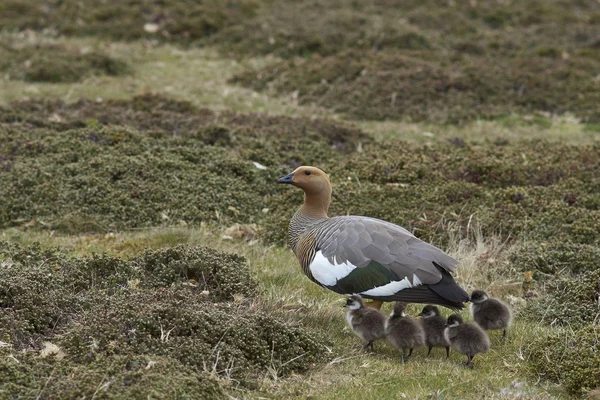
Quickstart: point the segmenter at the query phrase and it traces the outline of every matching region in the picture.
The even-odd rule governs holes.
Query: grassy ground
[[[250,245],[243,241],[222,238],[223,234],[212,230],[187,229],[177,228],[111,235],[73,236],[52,235],[14,230],[5,230],[0,238],[23,244],[41,243],[45,246],[60,246],[80,256],[100,252],[121,256],[133,256],[143,249],[189,244],[204,245],[239,254],[248,258],[252,271],[260,283],[262,301],[267,309],[283,309],[288,314],[310,326],[321,326],[331,339],[331,361],[309,373],[284,377],[269,372],[258,381],[258,390],[246,392],[238,396],[252,398],[341,398],[463,398],[472,396],[494,399],[529,398],[533,399],[568,398],[558,387],[538,380],[529,369],[524,350],[536,337],[546,332],[546,326],[517,320],[506,342],[492,333],[492,351],[478,358],[476,368],[472,370],[462,367],[463,357],[454,353],[449,361],[444,359],[443,350],[436,350],[427,358],[424,349],[417,350],[413,359],[407,364],[402,364],[399,351],[386,343],[378,343],[376,355],[364,354],[358,342],[345,325],[343,301],[339,296],[322,290],[299,274],[295,258],[287,249]],[[502,256],[509,252],[498,240],[479,238],[479,242],[471,244],[455,243],[449,253],[464,260],[457,278],[466,288],[483,287],[519,294],[520,282],[501,272],[491,283],[478,265],[490,257],[500,265],[506,263]],[[409,309],[412,314],[417,314],[420,310],[416,304]]]
[[[555,306],[550,288],[555,273],[582,284],[581,310],[594,312],[592,275],[597,273],[599,182],[597,106],[593,101],[597,83],[581,65],[597,65],[598,51],[592,34],[600,12],[595,1],[527,3],[511,16],[509,2],[470,2],[470,7],[423,5],[406,11],[391,0],[361,13],[343,2],[287,2],[278,10],[269,2],[235,1],[225,11],[212,1],[178,27],[179,9],[148,1],[145,20],[106,11],[112,6],[73,8],[70,1],[37,7],[33,1],[11,1],[21,7],[0,35],[0,50],[20,55],[0,65],[0,145],[0,179],[6,184],[0,192],[10,206],[0,213],[0,241],[61,248],[74,257],[104,254],[130,260],[145,250],[199,244],[246,257],[259,290],[246,312],[261,310],[318,332],[325,358],[302,373],[272,366],[253,371],[252,381],[213,370],[204,371],[233,398],[407,399],[564,399],[580,397],[597,384],[598,367],[584,367],[562,354],[548,360],[560,369],[584,372],[562,379],[533,357],[538,339],[554,334],[572,340],[580,327]],[[376,344],[377,354],[365,355],[344,323],[343,298],[314,285],[303,276],[292,253],[282,245],[286,216],[301,200],[300,194],[274,186],[274,178],[301,162],[315,163],[337,173],[335,211],[376,214],[406,225],[461,260],[456,280],[467,289],[482,288],[511,302],[518,316],[505,342],[492,332],[492,351],[477,358],[475,369],[465,369],[456,353],[447,361],[438,350],[429,358],[421,348],[410,362],[402,364],[397,350],[384,343]],[[521,102],[492,81],[493,96],[503,107],[468,111],[477,89],[462,91],[458,86],[494,76],[481,76],[467,68],[492,61],[495,48],[507,69],[506,80],[515,79],[514,60],[560,59],[560,95],[554,104],[535,103],[553,83],[554,74],[540,85],[536,79],[529,101]],[[442,98],[427,84],[407,88],[408,92],[425,90],[432,97],[423,104],[377,95],[382,80],[399,78],[384,65],[404,56],[429,58],[439,77],[449,73],[456,87]],[[44,340],[64,340],[54,329],[11,353],[1,353],[3,362],[41,352]],[[308,72],[335,75],[328,67],[346,63],[351,66],[335,88],[322,92],[321,76],[307,76]],[[434,7],[436,21],[464,15],[470,29],[458,32],[454,23],[431,25],[426,17],[428,8]],[[355,81],[347,50],[356,39],[360,43],[358,68],[370,70]],[[535,294],[542,300],[523,300],[523,271],[535,270]],[[258,237],[239,238],[229,227],[236,222],[257,223]],[[460,108],[460,121],[428,112],[450,102]],[[33,391],[42,399],[53,372],[30,378]],[[89,395],[111,397],[103,372],[90,378],[96,381]],[[127,209],[135,182],[156,186]],[[315,17],[315,36],[296,23],[299,11]],[[455,77],[439,59],[442,54],[460,54]],[[103,190],[96,198],[74,198],[82,183]],[[155,390],[154,397],[174,398],[181,382],[165,382],[170,390]],[[215,192],[194,206],[195,189],[208,188]],[[390,22],[408,11],[408,29],[401,29]],[[101,32],[112,23],[123,24],[109,39]],[[49,62],[58,53],[78,68]],[[353,113],[370,99],[378,100],[363,113]],[[355,95],[364,85],[373,90],[366,96]],[[262,162],[268,170],[255,170],[250,161]],[[56,18],[62,7],[70,11],[69,18]],[[581,359],[591,360],[592,349],[582,350]],[[85,157],[77,159],[69,149],[73,147]],[[346,41],[342,33],[351,29],[354,36]],[[546,247],[555,259],[544,259]],[[67,72],[70,79],[53,79]],[[124,67],[113,74],[112,64]],[[590,84],[576,96],[584,81]],[[557,318],[541,318],[541,311]],[[252,35],[239,35],[252,27]]]

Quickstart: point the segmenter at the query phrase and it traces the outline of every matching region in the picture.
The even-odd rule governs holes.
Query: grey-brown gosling
[[[457,314],[453,314],[448,319],[444,334],[446,338],[451,344],[454,349],[460,353],[467,355],[468,359],[465,365],[469,367],[473,367],[473,361],[474,356],[480,353],[484,353],[488,351],[490,347],[489,337],[485,331],[477,325],[469,323],[464,323],[463,318]]]
[[[425,334],[425,343],[428,347],[428,351],[427,355],[429,356],[433,347],[444,347],[446,350],[447,359],[449,357],[450,351],[450,343],[446,338],[444,334],[447,319],[440,315],[438,307],[432,305],[428,305],[424,307],[419,315],[422,317],[421,323]]]
[[[385,328],[386,338],[396,347],[402,349],[403,353],[402,360],[407,360],[412,354],[414,348],[425,345],[425,333],[419,321],[407,315],[405,311],[405,303],[397,302],[394,307],[392,312],[386,321]]]
[[[366,307],[363,302],[361,296],[356,294],[348,297],[347,301],[345,305],[349,310],[346,314],[347,323],[355,334],[363,340],[363,349],[374,351],[373,344],[374,340],[385,338],[385,317],[378,309],[371,307]]]
[[[279,179],[278,183],[291,185],[304,190],[304,202],[290,221],[288,238],[289,244],[297,258],[305,275],[319,285],[340,294],[359,294],[364,298],[373,300],[371,305],[379,308],[383,302],[399,301],[440,305],[455,309],[462,309],[469,296],[455,281],[452,275],[459,263],[440,249],[419,239],[406,229],[386,221],[362,216],[341,216],[329,217],[328,212],[332,199],[332,186],[326,173],[315,167],[301,166],[291,173]]]
[[[503,337],[506,337],[506,330],[510,325],[512,321],[512,314],[509,306],[497,299],[491,298],[482,290],[474,290],[471,295],[471,314],[475,322],[481,327],[486,330],[503,330]]]

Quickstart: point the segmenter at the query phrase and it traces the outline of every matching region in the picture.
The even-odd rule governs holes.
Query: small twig
[[[110,381],[103,383],[107,376],[106,374],[102,379],[101,384],[97,386],[97,387],[92,397],[92,400],[93,400],[100,390],[102,390],[110,386]]]
[[[54,367],[51,372],[44,385],[36,397],[36,400],[38,400],[40,399],[43,392],[46,388],[49,382],[52,378],[54,372],[56,368],[57,367]]]

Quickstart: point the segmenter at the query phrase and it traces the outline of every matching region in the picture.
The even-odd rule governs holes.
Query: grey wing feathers
[[[331,218],[316,226],[317,232],[317,246],[324,256],[339,263],[346,261],[360,268],[365,267],[373,261],[384,266],[396,274],[399,278],[416,276],[423,284],[434,284],[439,282],[442,276],[440,271],[435,267],[434,263],[448,272],[454,271],[458,262],[436,247],[420,240],[402,227],[377,219],[365,217],[344,216]]]

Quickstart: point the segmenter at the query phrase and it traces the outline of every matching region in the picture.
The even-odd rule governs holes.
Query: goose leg
[[[447,357],[445,358],[449,358],[450,352],[450,346],[446,346],[445,349],[446,349],[446,353]]]
[[[428,346],[428,351],[427,356],[429,356],[432,350],[433,346]]]
[[[474,365],[472,360],[474,356],[470,354],[467,354],[468,358],[468,360],[465,364],[465,366],[469,368],[473,368]]]
[[[369,351],[374,352],[373,342],[372,340],[367,342],[363,345],[363,350],[368,352]]]
[[[506,338],[506,329],[504,329],[503,332],[502,338]]]
[[[377,300],[371,300],[373,301],[363,303],[366,305],[364,306],[366,306],[378,309],[379,311],[381,307],[383,303],[384,302]]]

